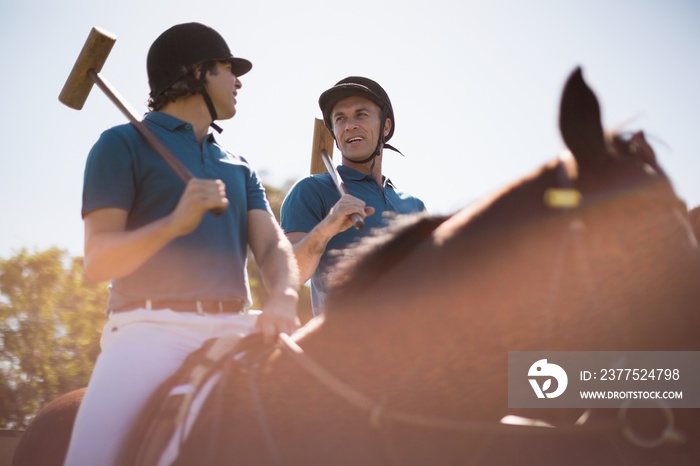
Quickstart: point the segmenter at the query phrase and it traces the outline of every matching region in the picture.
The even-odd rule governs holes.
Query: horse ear
[[[607,155],[604,133],[602,128],[600,107],[596,96],[584,81],[581,68],[577,67],[570,75],[565,85],[560,106],[559,125],[564,142],[574,156],[580,168],[599,166],[603,164]]]

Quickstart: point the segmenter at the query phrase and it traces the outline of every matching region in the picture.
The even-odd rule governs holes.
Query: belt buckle
[[[206,313],[204,312],[203,305],[202,301],[198,300],[197,299],[196,304],[197,314],[201,315],[205,315]]]

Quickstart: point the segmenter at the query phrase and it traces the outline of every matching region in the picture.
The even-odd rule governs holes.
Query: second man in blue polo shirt
[[[333,261],[333,250],[342,249],[366,235],[375,227],[385,226],[388,219],[384,212],[406,214],[425,211],[424,203],[417,198],[400,192],[382,172],[383,148],[395,149],[386,142],[393,136],[395,121],[391,101],[382,87],[371,79],[356,76],[343,79],[321,94],[319,101],[325,124],[334,137],[342,156],[342,165],[337,169],[349,193],[340,197],[329,173],[312,175],[297,182],[288,193],[281,210],[281,225],[294,248],[302,283],[311,279],[312,306],[314,315],[322,313],[327,290],[326,274]],[[364,229],[356,230],[350,217],[358,213],[365,221]]]

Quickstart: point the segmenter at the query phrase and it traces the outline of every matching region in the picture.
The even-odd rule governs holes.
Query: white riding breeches
[[[65,466],[110,466],[114,463],[129,432],[152,392],[179,368],[188,355],[199,348],[206,340],[230,334],[247,335],[253,332],[259,311],[251,311],[235,314],[200,315],[194,312],[176,312],[169,310],[157,310],[137,309],[132,311],[111,314],[104,328],[100,344],[102,351],[97,360],[75,422]]]

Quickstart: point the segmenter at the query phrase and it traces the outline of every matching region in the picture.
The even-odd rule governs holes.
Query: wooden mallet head
[[[94,70],[96,74],[100,72],[116,40],[116,36],[100,28],[93,27],[65,83],[59,96],[59,101],[69,107],[77,110],[81,110],[94,84],[94,80],[89,76],[89,71]]]

